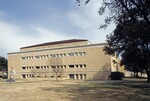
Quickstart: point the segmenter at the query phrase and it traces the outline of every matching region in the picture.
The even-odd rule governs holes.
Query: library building
[[[73,79],[94,80],[105,80],[110,79],[110,75],[112,70],[115,71],[115,67],[112,64],[113,59],[110,55],[105,55],[105,53],[103,50],[104,46],[108,44],[104,43],[93,44],[85,39],[71,39],[69,40],[57,41],[38,44],[29,46],[21,47],[19,52],[8,53],[8,76],[11,75],[9,71],[13,68],[16,72],[14,76],[15,79],[23,79],[38,78],[42,78],[55,79],[56,77],[59,79]]]

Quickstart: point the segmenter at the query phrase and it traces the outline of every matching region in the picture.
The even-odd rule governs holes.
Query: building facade
[[[16,78],[18,79],[23,78],[29,79],[30,78],[44,78],[55,79],[56,76],[60,79],[77,79],[90,80],[109,79],[111,72],[111,57],[105,54],[103,50],[103,47],[107,44],[91,44],[88,40],[78,39],[71,39],[73,40],[68,40],[52,42],[44,43],[20,48],[20,52],[18,52],[8,53],[8,74],[12,66],[16,72],[15,77]]]

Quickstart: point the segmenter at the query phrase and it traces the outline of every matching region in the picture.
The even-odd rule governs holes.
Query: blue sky
[[[87,39],[93,43],[101,43],[105,42],[106,38],[106,35],[113,31],[114,27],[115,28],[113,24],[111,24],[105,31],[104,29],[98,30],[99,25],[103,23],[104,21],[105,15],[103,16],[99,16],[98,11],[98,10],[101,5],[101,1],[99,0],[91,0],[90,4],[85,5],[81,4],[81,6],[78,6],[77,2],[74,0],[0,0],[0,56],[3,56],[7,58],[7,53],[14,52],[18,52],[20,47],[42,43],[47,42],[62,40],[73,39]]]

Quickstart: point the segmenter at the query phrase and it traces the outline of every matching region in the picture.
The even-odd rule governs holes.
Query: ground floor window
[[[74,79],[74,74],[69,74],[69,79]]]
[[[86,74],[69,74],[69,79],[81,79],[85,80],[86,78]]]
[[[22,74],[22,78],[26,78],[26,75],[24,74]]]

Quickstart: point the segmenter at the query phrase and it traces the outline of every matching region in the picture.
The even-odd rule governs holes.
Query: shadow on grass
[[[146,83],[145,83],[142,81],[124,81],[118,82],[115,81],[111,82],[84,82],[82,83],[69,85],[65,84],[61,84],[60,83],[61,87],[52,87],[54,88],[48,87],[40,87],[40,89],[49,92],[47,91],[52,91],[59,94],[64,93],[68,95],[68,99],[71,101],[150,101],[150,84]]]

